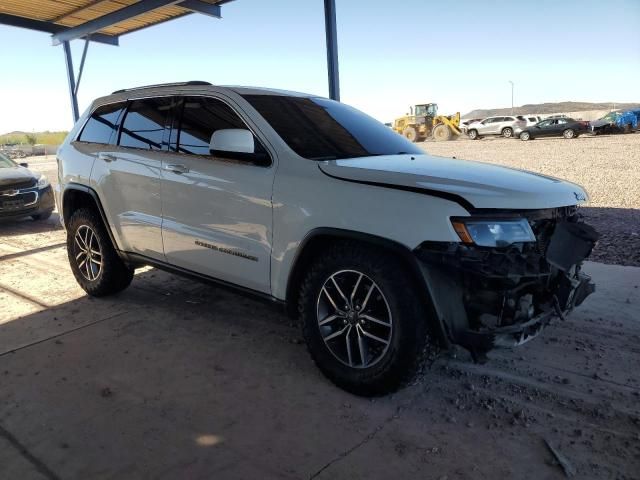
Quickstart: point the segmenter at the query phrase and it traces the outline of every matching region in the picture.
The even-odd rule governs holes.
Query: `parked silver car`
[[[500,135],[510,139],[513,135],[515,130],[519,128],[521,129],[526,126],[526,121],[519,120],[513,116],[496,116],[494,117],[489,117],[481,121],[470,124],[467,128],[467,133],[470,139],[474,140],[489,135]]]

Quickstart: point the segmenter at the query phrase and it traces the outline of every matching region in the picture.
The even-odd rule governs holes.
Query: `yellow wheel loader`
[[[394,120],[392,127],[393,130],[402,135],[412,142],[422,141],[430,137],[437,141],[451,140],[461,134],[460,127],[460,112],[450,116],[438,115],[438,106],[434,103],[428,104],[420,104],[410,108],[410,113]]]

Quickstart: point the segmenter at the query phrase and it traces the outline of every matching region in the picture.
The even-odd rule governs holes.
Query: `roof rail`
[[[193,80],[195,81],[180,82],[160,84],[156,84],[143,86],[117,90],[111,93],[116,94],[125,92],[138,90],[151,88],[158,87],[172,87],[179,86],[202,85],[213,85],[209,82],[205,81]]]

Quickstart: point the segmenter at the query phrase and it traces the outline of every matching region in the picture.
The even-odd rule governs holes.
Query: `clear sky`
[[[640,102],[640,0],[493,0],[426,1],[336,0],[342,101],[354,105],[384,122],[406,112],[410,103],[438,102],[441,113],[466,112],[475,108],[510,107],[511,95],[509,80],[515,81],[515,104],[561,101]],[[94,98],[123,87],[195,79],[221,84],[253,85],[304,91],[327,96],[326,59],[322,0],[237,0],[222,7],[223,19],[192,15],[122,37],[118,47],[91,43],[79,94],[80,110],[84,110]],[[62,47],[52,47],[47,34],[0,25],[0,132],[68,129],[72,125]],[[83,41],[72,42],[77,69]]]

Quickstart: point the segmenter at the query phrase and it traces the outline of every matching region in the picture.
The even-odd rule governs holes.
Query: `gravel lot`
[[[601,238],[591,257],[592,260],[613,264],[640,266],[640,133],[629,135],[598,136],[594,137],[586,135],[570,141],[563,139],[542,139],[526,142],[514,139],[489,138],[473,141],[463,138],[450,142],[426,142],[421,145],[428,153],[441,156],[482,161],[541,173],[569,180],[585,187],[590,196],[590,204],[582,210],[586,221],[596,227],[601,234]]]

